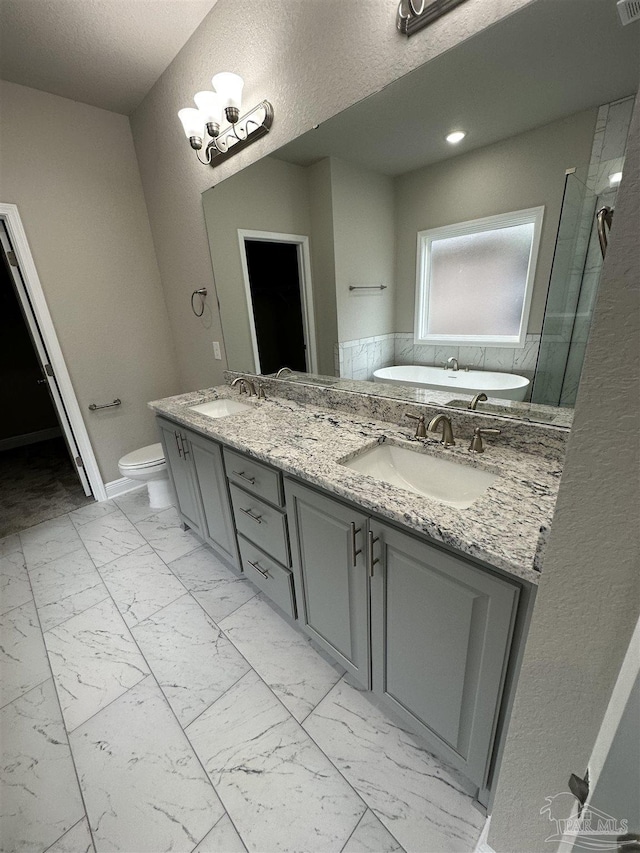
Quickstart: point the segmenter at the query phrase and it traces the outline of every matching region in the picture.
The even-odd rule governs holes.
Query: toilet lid
[[[119,463],[120,467],[125,468],[141,468],[148,467],[155,465],[164,461],[164,454],[162,446],[159,442],[131,452],[122,457]]]

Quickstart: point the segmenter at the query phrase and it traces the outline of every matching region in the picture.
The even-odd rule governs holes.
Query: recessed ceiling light
[[[610,174],[608,179],[611,186],[614,186],[620,184],[622,177],[622,172],[621,171]]]
[[[452,144],[457,144],[465,138],[467,132],[461,131],[456,131],[449,133],[446,137],[446,141]]]

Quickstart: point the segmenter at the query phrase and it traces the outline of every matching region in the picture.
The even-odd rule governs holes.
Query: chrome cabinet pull
[[[177,449],[179,454],[179,456],[181,459],[183,455],[183,451],[180,446],[178,433],[174,430],[174,435],[176,442]]]
[[[262,516],[254,515],[251,510],[243,509],[245,508],[239,507],[240,511],[242,512],[254,521],[261,525],[262,522]]]
[[[247,559],[247,563],[260,573],[266,579],[270,579],[270,575],[269,575],[267,570],[262,569],[258,564],[251,561]]]
[[[189,445],[187,439],[184,435],[180,434],[180,439],[182,446],[183,453],[185,460],[190,453]]]
[[[379,537],[374,537],[373,532],[369,531],[368,535],[369,565],[369,576],[372,577],[374,576],[374,566],[381,561],[377,558],[374,558],[374,544],[379,541]]]
[[[356,528],[355,523],[351,521],[350,525],[351,535],[352,564],[354,568],[357,566],[357,556],[362,553],[362,549],[357,549],[356,539],[356,535],[361,532],[362,528]]]
[[[241,472],[233,471],[232,470],[232,474],[241,478],[246,481],[252,485],[256,484],[255,483],[255,477],[250,477],[246,475],[245,475],[244,471]]]

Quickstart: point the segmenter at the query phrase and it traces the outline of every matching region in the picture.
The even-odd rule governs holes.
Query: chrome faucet
[[[458,359],[455,357],[450,357],[447,361],[447,365],[451,366],[454,371],[458,371],[459,370],[459,366]]]
[[[256,388],[252,380],[245,377],[236,377],[231,383],[231,388],[238,384],[240,385],[239,394],[247,394],[250,396],[257,396]]]
[[[239,384],[240,385],[239,390],[239,394],[244,394],[248,393],[246,381],[244,377],[239,376],[234,379],[231,383],[231,387],[234,387]]]
[[[288,372],[288,373],[293,375],[294,371],[290,368],[285,366],[279,369],[276,374],[274,378],[278,379],[282,377],[283,373]]]
[[[445,447],[455,445],[455,441],[452,427],[452,423],[449,417],[443,414],[438,414],[430,421],[427,427],[427,431],[435,431],[438,426],[442,425],[442,438],[440,443]]]
[[[475,395],[472,400],[468,405],[468,409],[472,410],[476,410],[477,404],[482,401],[487,401],[488,397],[484,392],[482,392]]]

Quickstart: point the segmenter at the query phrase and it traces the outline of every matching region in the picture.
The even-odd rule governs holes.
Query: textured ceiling
[[[216,0],[0,0],[0,78],[127,115],[134,110],[215,4]]]

